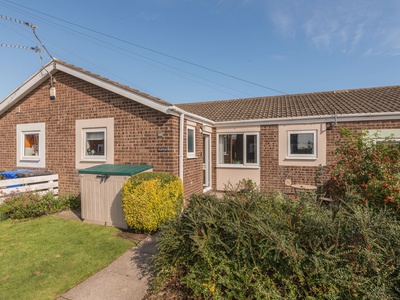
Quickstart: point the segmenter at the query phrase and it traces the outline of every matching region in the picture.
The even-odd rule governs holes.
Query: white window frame
[[[259,168],[260,164],[260,132],[221,132],[217,134],[217,167],[241,168],[246,168],[252,167]],[[226,164],[220,162],[220,151],[224,151],[226,154],[226,147],[228,147],[226,139],[224,141],[223,149],[219,149],[221,148],[219,140],[220,140],[220,136],[225,136],[227,135],[243,135],[243,159],[241,164]],[[257,155],[256,158],[256,163],[246,163],[247,157],[247,147],[246,143],[247,139],[247,136],[256,136],[257,141],[256,148]]]
[[[45,168],[45,156],[46,158],[45,147],[46,143],[45,138],[45,123],[32,123],[28,124],[18,124],[16,127],[17,149],[17,161],[16,163],[17,167],[26,167],[41,168]],[[25,136],[31,134],[39,134],[38,156],[25,156]]]
[[[99,162],[106,162],[107,160],[107,146],[106,148],[107,142],[107,128],[105,127],[101,127],[97,128],[83,128],[82,131],[82,135],[83,139],[82,144],[83,148],[82,150],[83,158],[82,156],[83,161],[89,161],[94,162],[92,161]],[[87,133],[91,133],[92,132],[103,132],[104,134],[104,141],[103,145],[104,149],[104,155],[87,155],[86,150],[87,137]]]
[[[187,152],[187,157],[190,158],[196,158],[196,128],[193,126],[188,125],[187,128],[186,132]],[[189,152],[189,132],[190,130],[193,131],[193,151]]]
[[[289,130],[291,131],[287,131],[287,159],[317,159],[318,148],[317,141],[317,130]],[[291,146],[290,142],[291,138],[291,134],[308,134],[310,133],[314,134],[313,135],[313,153],[311,154],[292,154],[291,151]]]
[[[109,164],[114,164],[114,118],[100,118],[98,119],[84,119],[75,121],[75,165],[78,170],[106,163]],[[104,145],[105,154],[103,158],[93,157],[85,158],[85,136],[84,131],[89,129],[97,132],[103,128],[107,129],[106,130],[106,142]]]
[[[400,138],[397,138],[390,137],[386,138],[374,138],[373,141],[374,144],[381,142],[387,142],[385,141],[394,142],[391,144],[400,144]]]

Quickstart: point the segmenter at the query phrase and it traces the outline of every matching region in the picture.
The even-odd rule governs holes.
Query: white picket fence
[[[48,175],[22,178],[14,179],[0,180],[0,203],[9,195],[14,192],[21,192],[34,191],[43,194],[50,192],[58,196],[58,174],[54,174],[52,175]]]

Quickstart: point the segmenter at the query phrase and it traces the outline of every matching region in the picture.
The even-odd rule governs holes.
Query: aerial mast
[[[42,47],[52,60],[54,58],[53,57],[44,45],[38,36],[36,32],[37,26],[31,23],[2,15],[0,15],[0,18],[8,21],[13,22],[30,27],[37,41],[39,42],[40,46],[38,45],[35,47],[29,47],[25,46],[13,45],[1,43],[0,46],[10,48],[17,49],[32,50],[36,52],[34,53],[39,53],[39,56],[42,67],[44,68],[44,67],[41,48]],[[54,79],[51,74],[51,73],[47,71],[48,74],[50,78],[50,99],[53,100],[56,98],[56,92],[54,84]]]

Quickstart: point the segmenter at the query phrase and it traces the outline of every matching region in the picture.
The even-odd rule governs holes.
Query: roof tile
[[[229,100],[183,104],[175,105],[184,110],[190,112],[217,122],[230,121],[250,120],[283,118],[306,117],[336,115],[358,114],[367,113],[400,112],[400,86],[388,86],[386,87],[380,87],[359,89],[299,94],[276,96],[253,98]]]

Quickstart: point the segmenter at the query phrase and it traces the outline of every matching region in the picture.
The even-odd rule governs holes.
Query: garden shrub
[[[303,194],[296,201],[278,193],[267,198],[259,192],[253,192],[227,196],[222,200],[210,195],[193,195],[187,207],[179,217],[162,228],[157,245],[159,250],[155,257],[155,271],[157,276],[154,282],[154,289],[159,289],[169,282],[170,286],[180,286],[188,290],[187,298],[218,299],[400,299],[400,223],[386,209],[374,210],[367,205],[363,206],[351,202],[340,206],[322,207],[315,200],[315,195]]]
[[[125,219],[129,227],[139,232],[146,232],[148,233],[157,231],[159,227],[177,216],[183,208],[183,186],[180,178],[174,175],[164,173],[150,172],[145,172],[133,176],[126,181],[122,189],[122,203],[123,211],[125,215]]]
[[[400,145],[393,143],[388,139],[382,142],[375,142],[373,138],[369,138],[366,133],[358,135],[342,127],[341,132],[342,137],[338,146],[335,152],[336,156],[336,163],[327,168],[329,179],[325,186],[327,191],[332,198],[344,201],[353,199],[360,203],[364,203],[368,202],[370,206],[376,206],[380,207],[384,205],[399,211],[400,201]]]
[[[9,217],[13,219],[35,218],[43,215],[56,213],[68,209],[75,209],[79,207],[80,200],[75,196],[67,194],[56,196],[52,193],[41,195],[36,192],[28,191],[26,192],[13,192],[5,199],[1,205],[3,210],[8,212]]]

